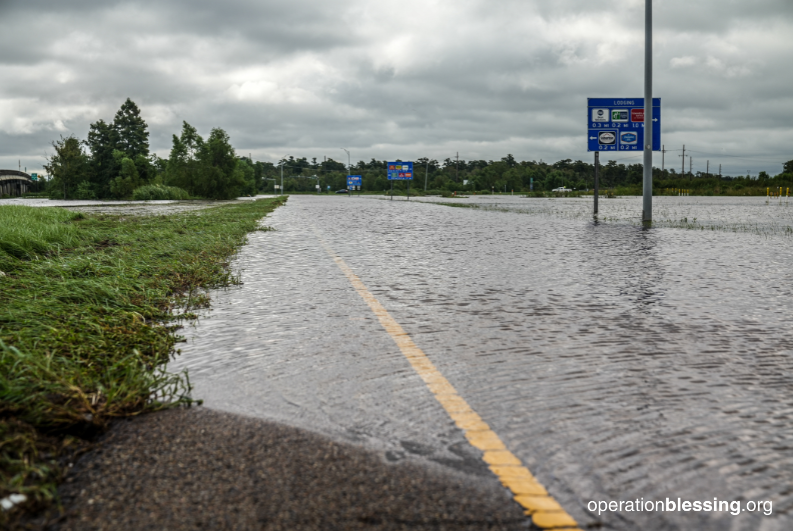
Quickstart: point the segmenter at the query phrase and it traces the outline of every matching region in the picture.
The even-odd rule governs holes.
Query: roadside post
[[[594,215],[596,216],[598,213],[599,186],[599,152],[595,152],[594,156],[595,160],[594,165]]]
[[[652,0],[645,0],[645,75],[644,108],[645,121],[655,125],[652,93]],[[652,161],[654,145],[654,127],[648,127],[646,131],[643,146],[644,153],[643,182],[643,202],[642,221],[649,224],[652,220]],[[660,139],[660,127],[659,129],[659,141]]]
[[[407,181],[407,196],[409,201],[409,190],[410,182],[413,178],[413,162],[387,162],[387,176],[389,181],[391,181],[391,200],[393,200],[393,182],[396,180]]]
[[[588,98],[588,151],[595,151],[595,165],[596,185],[594,207],[594,213],[598,214],[597,191],[597,175],[600,152],[623,151],[643,151],[643,198],[642,221],[648,223],[652,221],[652,161],[653,151],[661,151],[661,98],[652,98],[652,0],[645,0],[645,41],[644,98]],[[650,123],[652,127],[645,127],[645,123]]]

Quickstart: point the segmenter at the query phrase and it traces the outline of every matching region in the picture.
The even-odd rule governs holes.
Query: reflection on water
[[[243,286],[213,294],[213,310],[196,326],[184,330],[189,339],[173,368],[189,368],[197,393],[211,407],[276,419],[380,448],[390,460],[415,456],[476,473],[475,456],[314,236],[312,226],[320,232],[472,406],[582,524],[599,521],[616,529],[791,529],[793,441],[791,250],[786,240],[743,233],[641,227],[619,222],[594,223],[585,217],[460,208],[367,198],[294,196],[265,222],[277,231],[253,234],[234,264],[242,270]],[[588,500],[666,499],[773,500],[774,517],[712,513],[627,513],[597,517],[586,513]],[[480,202],[518,202],[519,198],[476,198]]]

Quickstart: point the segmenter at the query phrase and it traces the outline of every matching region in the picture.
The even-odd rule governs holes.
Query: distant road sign
[[[588,98],[588,151],[643,151],[644,141],[644,98]],[[661,151],[661,98],[653,98],[653,151]]]
[[[347,178],[347,184],[348,188],[356,186],[361,186],[362,184],[362,176],[358,175],[348,175]]]
[[[413,180],[413,162],[387,162],[387,172],[388,180]]]

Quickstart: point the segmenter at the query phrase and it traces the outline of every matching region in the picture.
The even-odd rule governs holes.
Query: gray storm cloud
[[[69,133],[84,139],[91,121],[110,120],[127,96],[139,104],[152,134],[152,148],[164,157],[184,119],[204,133],[216,126],[226,129],[238,151],[269,161],[286,155],[342,158],[341,146],[350,149],[355,159],[431,156],[435,158],[496,159],[512,152],[518,159],[586,159],[585,105],[587,97],[640,96],[643,91],[643,1],[631,0],[608,4],[579,0],[535,1],[381,1],[285,2],[160,0],[156,2],[37,1],[11,2],[0,0],[0,80],[0,166],[40,169],[51,141]],[[655,1],[655,95],[663,99],[663,142],[670,151],[685,145],[695,152],[695,166],[722,163],[727,174],[780,172],[782,162],[793,159],[793,73],[793,3],[786,1],[736,2]],[[665,160],[678,165],[674,150]]]

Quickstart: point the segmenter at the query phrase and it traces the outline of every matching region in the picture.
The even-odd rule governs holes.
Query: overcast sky
[[[184,119],[206,136],[212,127],[225,128],[239,154],[252,153],[255,160],[276,161],[285,155],[346,160],[345,147],[356,160],[433,158],[498,159],[510,152],[519,160],[593,159],[586,151],[586,97],[642,97],[643,91],[644,1],[532,0],[158,0],[154,1],[34,0],[0,0],[0,167],[40,170],[53,140],[71,134],[85,139],[90,122],[111,119],[127,96],[138,104],[150,129],[152,150],[166,157]],[[680,169],[682,144],[692,151],[694,170],[704,171],[708,158],[713,172],[721,163],[725,174],[780,173],[782,163],[793,158],[793,0],[655,0],[654,95],[663,99],[662,140],[666,147],[665,165]],[[624,163],[642,162],[636,154]]]

